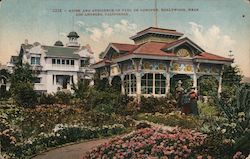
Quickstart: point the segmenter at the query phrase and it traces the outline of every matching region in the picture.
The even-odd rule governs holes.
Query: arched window
[[[129,75],[125,75],[124,79],[124,83],[125,93],[128,94],[136,94],[136,76],[133,74],[127,74]]]
[[[124,83],[125,93],[128,94],[129,94],[129,75],[125,75],[124,79]]]
[[[136,76],[133,74],[131,74],[130,78],[131,76],[131,84],[130,82],[131,86],[130,84],[131,88],[131,94],[136,94],[136,89],[137,91],[136,86]]]
[[[141,84],[141,90],[142,94],[152,94],[153,92],[153,74],[151,73],[147,73],[142,77]]]
[[[165,94],[166,92],[166,77],[164,75],[160,74],[155,74],[155,94]]]

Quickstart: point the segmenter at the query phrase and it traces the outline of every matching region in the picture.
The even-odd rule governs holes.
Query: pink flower
[[[197,159],[203,159],[203,156],[199,155],[198,157],[197,155]]]

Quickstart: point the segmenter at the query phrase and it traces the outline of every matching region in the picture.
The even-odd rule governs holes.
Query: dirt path
[[[83,158],[83,154],[92,149],[92,148],[109,141],[113,138],[108,138],[110,139],[102,139],[98,140],[88,141],[81,143],[67,146],[51,150],[38,155],[33,158],[34,159],[81,159]]]

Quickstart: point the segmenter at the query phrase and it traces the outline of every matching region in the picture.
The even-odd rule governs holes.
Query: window
[[[130,84],[131,90],[131,94],[136,94],[136,76],[133,74],[131,74],[130,78],[131,76],[131,79],[130,82],[131,80]]]
[[[56,59],[52,59],[52,64],[56,64]]]
[[[165,88],[166,86],[166,78],[161,74],[155,74],[155,94],[165,94],[166,90]]]
[[[74,65],[74,60],[71,60],[71,65]]]
[[[63,58],[62,60],[62,64],[64,65],[65,64],[65,60]]]
[[[86,60],[81,60],[80,62],[80,66],[83,67],[87,66],[88,64],[89,66],[89,59],[84,59]]]
[[[128,94],[136,94],[136,76],[133,74],[128,74],[130,75],[126,75],[124,78],[124,83],[125,93]]]
[[[39,77],[35,77],[34,82],[35,83],[41,83],[41,78]]]
[[[31,57],[31,65],[40,65],[40,57]]]
[[[125,94],[129,94],[129,75],[125,75],[124,80],[124,82]]]
[[[60,64],[61,62],[61,60],[59,59],[57,59],[57,64]]]
[[[142,94],[149,94],[153,93],[153,74],[151,73],[147,73],[142,77],[141,84],[141,88]]]
[[[68,60],[66,60],[66,64],[69,65],[70,63],[70,61]]]

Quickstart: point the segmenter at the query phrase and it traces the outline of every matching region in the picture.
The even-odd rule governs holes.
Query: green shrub
[[[14,97],[15,102],[20,106],[28,108],[34,107],[37,103],[37,94],[33,89],[33,84],[29,83],[17,83],[13,89],[12,89]]]
[[[56,99],[58,104],[70,104],[72,98],[72,94],[70,92],[58,91],[55,95]]]
[[[175,110],[176,110],[176,104],[174,100],[169,97],[162,97],[158,98],[152,97],[145,98],[147,97],[141,97],[140,110],[140,112],[150,113],[157,112],[165,113],[169,113]]]
[[[100,104],[94,108],[94,111],[101,112],[108,114],[114,113],[114,109],[112,105],[106,104]]]
[[[56,96],[52,94],[42,93],[44,94],[41,94],[39,102],[39,104],[48,104],[48,105],[52,104],[56,104],[57,100]]]
[[[219,111],[217,107],[210,104],[211,103],[206,103],[198,102],[198,107],[200,116],[207,116],[211,117],[216,116],[219,114]]]

